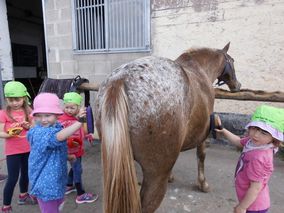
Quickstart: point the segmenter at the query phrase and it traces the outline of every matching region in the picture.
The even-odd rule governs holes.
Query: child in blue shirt
[[[35,122],[35,126],[30,129],[27,136],[31,146],[31,150],[29,158],[29,170],[30,190],[30,194],[37,197],[40,208],[42,213],[59,213],[60,209],[63,205],[67,175],[67,150],[66,139],[79,129],[81,128],[82,123],[78,121],[66,128],[64,128],[57,122],[57,117],[64,113],[60,107],[59,99],[55,94],[49,93],[40,93],[34,100],[34,109],[32,112]],[[81,108],[78,115],[82,119],[86,114],[85,108]]]

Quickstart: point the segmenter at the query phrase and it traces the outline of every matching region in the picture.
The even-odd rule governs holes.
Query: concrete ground
[[[233,176],[235,167],[239,154],[234,148],[227,146],[213,144],[207,149],[206,168],[206,177],[212,190],[208,193],[203,193],[197,190],[195,182],[197,174],[195,150],[193,150],[181,153],[173,171],[175,178],[174,183],[169,183],[166,195],[157,213],[213,213],[217,212],[222,213],[226,213],[231,212],[236,202],[234,187],[234,178]],[[67,196],[63,213],[102,213],[102,173],[100,156],[101,154],[99,143],[92,146],[86,143],[86,154],[83,159],[84,171],[83,178],[86,191],[94,192],[99,194],[99,200],[94,203],[77,205],[75,202],[75,193],[71,194]],[[283,203],[284,193],[284,162],[275,157],[275,170],[270,182],[271,198],[272,207],[271,208],[271,213],[284,213],[284,207]],[[18,193],[18,188],[16,186],[12,203],[14,212],[23,212],[36,213],[40,212],[38,206],[20,206],[16,204]],[[0,185],[1,196],[0,201],[2,203],[4,181]],[[5,172],[5,162],[0,162],[0,165],[4,168],[0,170]],[[139,179],[141,180],[141,172],[138,168]],[[0,158],[3,157],[1,149],[0,151]],[[3,144],[0,139],[1,148]]]

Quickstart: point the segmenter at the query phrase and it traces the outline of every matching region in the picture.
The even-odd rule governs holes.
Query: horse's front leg
[[[206,155],[205,148],[206,150],[206,146],[205,141],[198,145],[197,148],[197,152],[198,170],[198,186],[200,190],[204,192],[208,192],[209,190],[209,186],[206,180],[204,173],[204,163]]]

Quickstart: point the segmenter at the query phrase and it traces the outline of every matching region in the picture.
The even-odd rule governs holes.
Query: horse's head
[[[227,52],[229,48],[230,42],[221,50],[220,50],[222,54],[224,57],[224,66],[223,71],[219,77],[218,78],[218,82],[216,83],[219,87],[220,86],[224,84],[227,84],[229,88],[232,92],[236,92],[240,90],[241,86],[240,82],[237,80],[234,67],[234,60]]]

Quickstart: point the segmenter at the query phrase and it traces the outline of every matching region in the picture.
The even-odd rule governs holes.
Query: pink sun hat
[[[63,114],[63,111],[60,106],[60,101],[57,95],[52,93],[41,93],[35,97],[33,104],[33,110],[31,114],[33,116],[38,113],[57,114]]]

